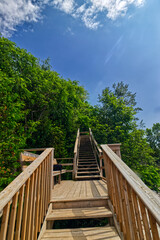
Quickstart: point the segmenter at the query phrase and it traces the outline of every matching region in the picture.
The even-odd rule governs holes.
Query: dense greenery
[[[0,129],[1,133],[0,138],[0,189],[4,188],[20,171],[18,159],[20,149],[34,147],[54,147],[56,157],[73,157],[73,149],[77,128],[79,127],[83,130],[87,130],[90,126],[98,142],[101,143],[109,143],[122,142],[122,158],[143,180],[148,186],[157,191],[160,184],[159,168],[158,165],[160,157],[159,135],[160,128],[159,124],[155,124],[153,129],[147,129],[147,132],[138,127],[136,113],[142,109],[137,108],[135,99],[136,95],[130,92],[127,85],[122,82],[113,85],[113,90],[108,88],[104,89],[98,100],[99,105],[93,107],[87,101],[88,94],[84,88],[80,86],[77,81],[66,80],[59,76],[59,74],[52,70],[48,59],[41,62],[31,54],[25,50],[18,47],[12,42],[5,38],[0,38]]]

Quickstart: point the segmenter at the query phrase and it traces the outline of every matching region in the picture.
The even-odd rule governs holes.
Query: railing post
[[[76,167],[76,153],[74,153],[73,166],[72,180],[73,179],[75,179]]]
[[[76,140],[75,142],[74,153],[73,168],[73,170],[72,179],[76,179],[75,178],[77,167],[77,160],[79,148],[79,143],[80,131],[78,128]]]
[[[50,192],[50,197],[51,199],[52,192],[53,186],[54,188],[53,183],[53,166],[54,152],[54,148],[51,152],[51,157],[50,161],[52,162],[50,162],[51,166],[51,170],[50,168],[51,172],[50,171],[51,177],[50,182],[51,186],[49,187],[51,187]]]
[[[121,159],[121,154],[120,149],[121,143],[116,143],[114,144],[107,144],[111,149],[114,153],[115,152]]]

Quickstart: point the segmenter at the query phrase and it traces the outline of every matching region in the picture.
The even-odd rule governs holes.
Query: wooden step
[[[93,167],[87,168],[89,167],[85,168],[78,168],[78,172],[79,171],[83,170],[81,171],[85,170],[88,171],[93,170],[97,171],[96,170],[98,171],[98,167]]]
[[[82,208],[99,207],[103,207],[108,205],[107,200],[108,200],[108,196],[104,197],[100,196],[102,197],[92,198],[88,197],[82,198],[84,197],[80,198],[67,200],[60,199],[51,201],[52,205],[52,209],[65,209]]]
[[[80,159],[77,161],[82,162],[98,162],[94,159]]]
[[[103,218],[112,217],[112,212],[108,209],[105,207],[94,207],[90,208],[81,208],[63,209],[53,209],[50,213],[46,218],[47,221],[63,220],[70,219],[78,219],[95,218]]]
[[[71,240],[103,240],[101,239],[109,240],[113,239],[114,240],[120,240],[120,238],[115,228],[116,227],[112,227],[107,226],[103,227],[98,227],[86,228],[60,229],[55,229],[45,230],[45,231],[41,239],[42,240],[52,240],[50,239],[58,240],[62,239]]]
[[[98,171],[87,171],[79,172],[78,170],[77,174],[88,174],[101,173]]]
[[[76,176],[76,179],[93,179],[100,178],[100,175],[92,175],[88,176]]]
[[[84,167],[89,166],[89,167],[96,166],[98,165],[94,163],[87,164],[86,162],[86,164],[82,163],[78,163],[78,167],[82,167],[80,166]]]

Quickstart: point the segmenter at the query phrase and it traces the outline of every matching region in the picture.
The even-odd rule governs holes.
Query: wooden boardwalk
[[[15,180],[0,193],[0,240],[73,240],[92,240],[90,239],[99,240],[117,240],[121,239],[128,240],[160,240],[160,201],[158,196],[150,190],[126,164],[121,160],[120,149],[120,144],[101,145],[100,149],[89,128],[89,133],[79,131],[78,128],[73,158],[67,158],[57,159],[62,166],[67,168],[60,171],[54,171],[55,160],[53,148],[41,149],[26,149],[26,151],[43,151]],[[72,173],[72,180],[61,181],[61,173]],[[82,144],[83,140],[91,141],[88,147]],[[94,163],[92,162],[93,153],[94,155]],[[85,134],[88,136],[81,138]],[[58,184],[57,182],[55,178],[58,178]],[[67,162],[70,160],[74,162]]]
[[[64,180],[66,181],[62,181],[60,185],[59,184],[55,185],[54,189],[52,191],[52,195],[51,200],[52,202],[57,201],[65,200],[67,201],[87,199],[93,199],[97,198],[102,199],[107,199],[108,195],[107,185],[101,180],[96,180],[80,181],[76,181],[68,180],[70,181]]]
[[[60,220],[72,220],[89,219],[102,219],[107,218],[110,220],[114,216],[108,207],[107,199],[108,201],[108,193],[107,186],[105,182],[101,180],[88,180],[82,181],[64,180],[59,184],[55,185],[51,195],[50,206],[43,226],[38,240],[65,239],[76,240],[80,239],[83,240],[97,239],[101,240],[106,239],[121,240],[114,226],[109,226],[109,225],[102,227],[73,228],[63,229],[54,229],[54,225],[55,221]]]

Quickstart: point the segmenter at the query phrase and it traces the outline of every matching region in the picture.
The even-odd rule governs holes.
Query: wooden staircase
[[[112,239],[119,240],[120,238],[116,230],[113,226],[109,226],[109,225],[101,227],[84,227],[74,228],[72,225],[70,228],[60,229],[54,229],[54,226],[57,220],[59,221],[72,220],[76,221],[83,220],[87,219],[89,221],[95,219],[99,219],[99,221],[102,219],[108,219],[108,222],[112,222],[112,213],[109,209],[107,203],[107,199],[104,206],[104,199],[99,198],[99,200],[95,202],[95,199],[87,200],[83,199],[83,203],[77,199],[72,200],[68,201],[67,200],[60,203],[60,205],[55,202],[51,202],[48,212],[39,237],[38,240],[65,239],[85,240],[90,239]]]
[[[65,163],[62,162],[63,166],[73,166],[73,170],[65,170],[72,173],[73,180],[60,181],[58,185],[54,179],[56,174],[53,170],[54,158],[54,148],[25,149],[28,151],[43,151],[35,160],[0,193],[0,240],[61,240],[89,240],[93,239],[100,240],[104,239],[117,240],[121,239],[128,240],[160,240],[160,200],[159,196],[146,186],[140,178],[121,160],[119,144],[108,144],[101,145],[101,150],[94,137],[90,128],[88,133],[83,133],[78,129],[75,143],[73,163]],[[98,162],[100,163],[101,176],[99,173],[99,169]]]
[[[96,157],[91,143],[90,136],[88,135],[80,135],[80,144],[78,156],[77,165],[77,170],[76,174],[75,179],[80,180],[87,180],[85,179],[91,180],[96,179],[100,179],[100,172]]]

